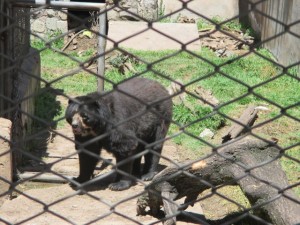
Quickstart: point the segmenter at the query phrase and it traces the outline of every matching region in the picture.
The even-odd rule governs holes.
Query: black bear
[[[157,167],[165,138],[172,118],[172,102],[171,97],[163,86],[157,82],[146,78],[132,78],[114,87],[113,91],[102,93],[93,93],[70,100],[66,112],[66,120],[72,127],[75,138],[75,146],[79,155],[80,175],[75,179],[78,183],[82,183],[91,179],[99,157],[102,148],[113,154],[116,159],[117,165],[117,169],[136,177],[141,177],[142,180],[151,180],[156,173]],[[132,184],[132,179],[122,172],[118,173],[116,182],[109,185],[109,189],[118,191],[128,189]],[[141,163],[141,159],[144,155],[144,164],[142,170]],[[150,152],[145,152],[146,148]]]

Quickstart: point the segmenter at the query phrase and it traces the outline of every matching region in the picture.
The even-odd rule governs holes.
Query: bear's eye
[[[85,113],[84,112],[81,116],[84,121],[87,121],[88,119],[88,115]]]

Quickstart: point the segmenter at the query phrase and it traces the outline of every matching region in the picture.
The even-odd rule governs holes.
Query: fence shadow
[[[109,185],[110,184],[114,182],[117,175],[117,172],[112,168],[109,172],[103,173],[99,175],[97,175],[90,181],[88,182],[91,184],[85,185],[84,186],[84,191],[88,192],[92,192],[96,191],[103,190],[107,189]],[[96,167],[97,172],[98,171],[101,171],[107,168],[108,167],[108,163],[104,163],[100,166],[102,167]],[[159,172],[166,168],[168,166],[160,164],[158,165],[158,169],[157,171]],[[78,187],[74,186],[71,185],[72,188],[76,190],[77,188]],[[134,184],[132,185],[136,185],[138,182],[134,180]]]
[[[47,88],[41,88],[38,95],[36,96],[35,103],[35,116],[33,120],[33,126],[32,133],[31,137],[29,141],[29,149],[31,153],[35,156],[39,158],[45,157],[47,154],[47,146],[50,141],[54,138],[55,134],[51,131],[56,129],[58,121],[55,119],[61,112],[62,108],[60,102],[56,99],[58,95],[62,93],[64,90],[55,89],[51,89]]]
[[[228,215],[223,218],[214,220],[208,219],[202,214],[193,212],[189,212],[187,209],[187,211],[183,211],[176,217],[177,221],[185,222],[189,224],[201,224],[220,225],[224,224],[245,225],[261,225],[266,223],[262,222],[261,222],[249,216],[244,216],[245,213],[240,212],[236,212]],[[160,220],[164,219],[164,212],[160,209],[157,219],[161,219]],[[237,219],[235,218],[240,218],[238,217],[242,217],[241,219]]]

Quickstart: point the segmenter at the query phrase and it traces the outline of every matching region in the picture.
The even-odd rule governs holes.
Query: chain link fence
[[[200,0],[176,1],[171,11],[167,1],[46,1],[5,1],[0,2],[0,66],[0,224],[300,224],[299,182],[300,168],[299,142],[300,138],[299,45],[299,4],[295,1],[232,1],[238,15],[226,19],[200,11]]]

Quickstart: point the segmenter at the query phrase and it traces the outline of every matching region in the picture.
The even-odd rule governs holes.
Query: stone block
[[[58,11],[52,9],[48,9],[47,12],[47,16],[51,18],[56,16],[56,12]]]
[[[152,51],[171,50],[178,50],[182,49],[183,45],[187,49],[193,51],[200,51],[201,49],[200,41],[198,32],[196,24],[172,23],[153,23],[153,28],[156,30],[150,29],[146,30],[148,27],[148,23],[144,22],[122,21],[110,21],[109,26],[108,39],[106,48],[109,50],[114,47],[112,42],[119,43],[119,47],[140,50]],[[131,36],[140,32],[145,31],[141,33],[132,37]],[[172,37],[176,40],[169,39],[168,36]]]
[[[139,18],[134,15],[137,15],[138,14],[137,9],[132,8],[128,10],[130,12],[125,11],[121,11],[119,14],[120,18],[123,20],[139,20]]]
[[[46,26],[45,28],[45,23],[43,21],[39,20],[34,20],[31,26],[32,26],[33,33],[34,32],[42,33],[45,32]]]
[[[68,25],[67,21],[57,21],[57,29],[61,31],[63,33],[69,32],[68,31]]]
[[[119,20],[120,16],[119,17],[119,13],[118,11],[114,9],[110,9],[107,13],[107,18],[110,22],[111,21]]]
[[[43,12],[42,11],[32,10],[31,11],[31,18],[34,19],[41,17],[43,14]]]
[[[46,21],[46,29],[49,30],[56,30],[57,28],[57,23],[58,19],[56,18],[47,18]]]
[[[59,10],[58,15],[61,20],[67,20],[67,14],[66,13],[68,12],[60,11]]]

